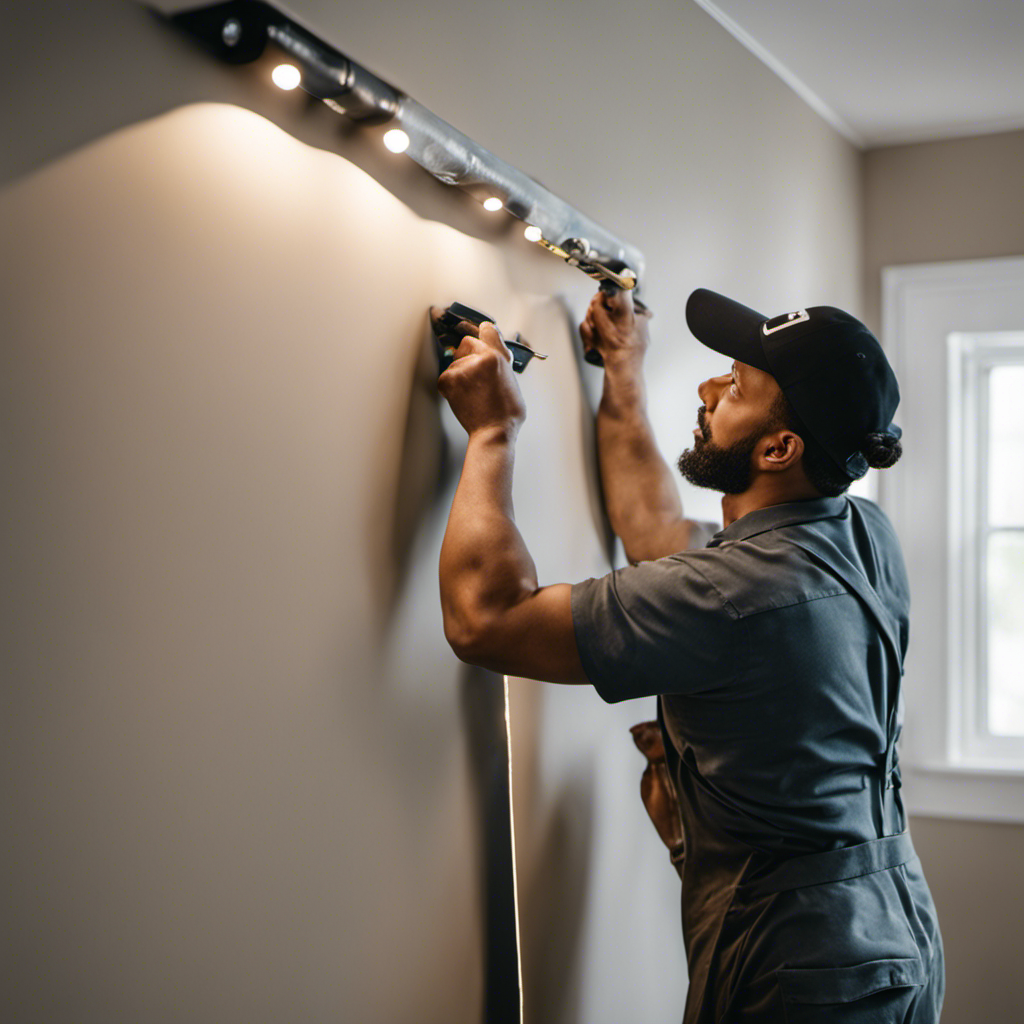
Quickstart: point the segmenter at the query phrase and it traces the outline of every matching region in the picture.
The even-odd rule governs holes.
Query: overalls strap
[[[902,804],[892,791],[900,786],[900,776],[896,755],[896,743],[903,714],[903,696],[900,682],[903,671],[902,652],[894,631],[891,617],[875,590],[859,568],[834,546],[821,542],[818,537],[808,536],[797,541],[790,537],[785,539],[809,554],[813,560],[838,579],[863,602],[878,626],[888,651],[893,671],[891,684],[886,695],[887,707],[887,745],[884,772],[884,787],[883,802],[889,819],[896,823],[897,830],[901,831],[904,827]],[[894,688],[898,697],[893,699]]]

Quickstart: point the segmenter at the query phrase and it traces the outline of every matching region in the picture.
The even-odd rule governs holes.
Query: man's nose
[[[724,375],[716,377],[710,378],[702,382],[698,387],[698,395],[704,405],[709,409],[713,409],[722,390],[726,382],[731,379],[729,375]]]

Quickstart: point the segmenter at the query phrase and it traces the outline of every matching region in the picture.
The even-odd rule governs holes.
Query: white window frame
[[[1004,365],[1024,365],[1024,330],[980,333],[953,332],[948,336],[949,493],[949,648],[950,748],[956,760],[967,765],[1024,767],[1024,737],[992,736],[987,727],[987,651],[986,560],[988,536],[996,530],[988,522],[988,386],[992,369]]]
[[[988,743],[978,730],[976,672],[978,603],[961,601],[965,568],[963,531],[977,525],[983,510],[965,508],[965,487],[952,478],[956,466],[966,467],[965,424],[971,413],[950,419],[948,412],[963,405],[952,398],[965,386],[962,361],[957,376],[948,354],[967,335],[987,339],[976,344],[979,354],[999,331],[1019,335],[1024,329],[1024,257],[887,267],[883,269],[883,342],[899,378],[903,399],[895,420],[904,428],[904,456],[896,467],[879,475],[879,501],[892,520],[903,544],[911,587],[911,637],[905,681],[906,715],[901,752],[904,803],[910,814],[1024,823],[1024,762],[1009,745]]]

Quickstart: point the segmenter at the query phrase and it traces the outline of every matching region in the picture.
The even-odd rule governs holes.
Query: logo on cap
[[[762,325],[762,333],[766,336],[797,324],[809,321],[809,315],[806,309],[802,309],[795,312],[784,314],[766,321]]]

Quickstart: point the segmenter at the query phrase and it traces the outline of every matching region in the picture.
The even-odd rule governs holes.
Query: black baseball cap
[[[831,306],[810,307],[770,318],[716,292],[701,288],[691,293],[686,306],[686,320],[693,335],[707,347],[773,375],[802,424],[850,480],[862,477],[869,467],[862,450],[870,433],[887,434],[899,439],[902,431],[891,421],[900,400],[897,380],[878,340],[864,324],[846,312]]]

